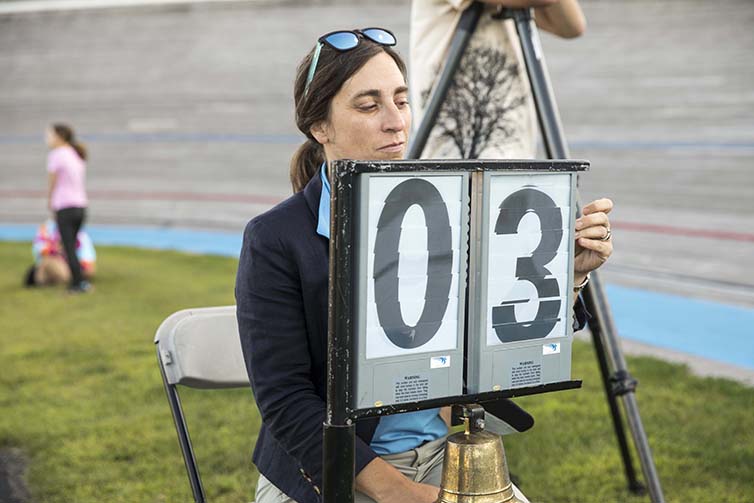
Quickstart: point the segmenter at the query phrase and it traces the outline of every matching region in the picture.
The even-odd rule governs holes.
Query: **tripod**
[[[664,503],[664,498],[652,455],[639,412],[635,394],[637,382],[629,373],[618,340],[608,301],[598,273],[594,271],[583,295],[586,306],[593,316],[588,323],[591,332],[606,395],[630,491],[636,494],[643,494],[646,489],[637,478],[629,448],[622,415],[618,403],[618,397],[622,399],[628,423],[638,455],[651,500],[655,503]],[[503,16],[514,20],[519,38],[530,83],[547,157],[551,159],[569,159],[569,154],[549,80],[530,9],[506,9]],[[448,58],[430,96],[422,122],[417,130],[408,155],[412,159],[419,158],[425,146],[472,35],[484,10],[482,2],[474,2],[463,14],[450,45]]]

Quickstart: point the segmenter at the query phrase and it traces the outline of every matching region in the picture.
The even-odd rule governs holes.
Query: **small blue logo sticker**
[[[560,343],[551,343],[547,344],[543,344],[543,355],[547,355],[558,354],[560,353]]]
[[[450,356],[448,355],[446,356],[441,356],[431,357],[430,364],[430,369],[442,368],[446,368],[450,367]]]

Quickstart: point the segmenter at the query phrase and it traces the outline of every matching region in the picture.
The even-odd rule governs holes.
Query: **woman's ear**
[[[329,142],[330,138],[329,139],[328,129],[326,121],[321,121],[311,126],[310,132],[314,137],[320,144],[324,145]]]

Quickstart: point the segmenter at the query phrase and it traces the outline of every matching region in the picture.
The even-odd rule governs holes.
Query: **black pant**
[[[56,213],[56,220],[67,262],[71,272],[71,286],[79,285],[83,280],[81,268],[76,251],[77,235],[84,222],[85,216],[85,208],[72,207],[60,209]]]

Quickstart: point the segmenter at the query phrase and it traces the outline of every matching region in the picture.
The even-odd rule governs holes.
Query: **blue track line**
[[[607,284],[607,292],[614,318],[621,337],[740,366],[754,369],[754,310],[715,302]]]
[[[607,291],[612,311],[621,337],[638,341],[747,368],[754,369],[754,309],[750,309],[713,302],[613,285],[607,285]],[[160,228],[92,225],[86,228],[96,245],[130,246],[150,249],[173,250],[238,258],[242,240],[240,233],[172,228]],[[0,241],[31,241],[36,231],[36,225],[4,224],[0,226]]]
[[[216,255],[230,257],[238,257],[240,252],[242,237],[240,233],[217,231],[206,231],[189,229],[121,226],[108,226],[92,225],[85,227],[95,245],[125,246],[150,249],[182,251],[190,253]],[[0,241],[31,241],[36,233],[37,227],[33,225],[21,224],[1,224],[0,229]]]

